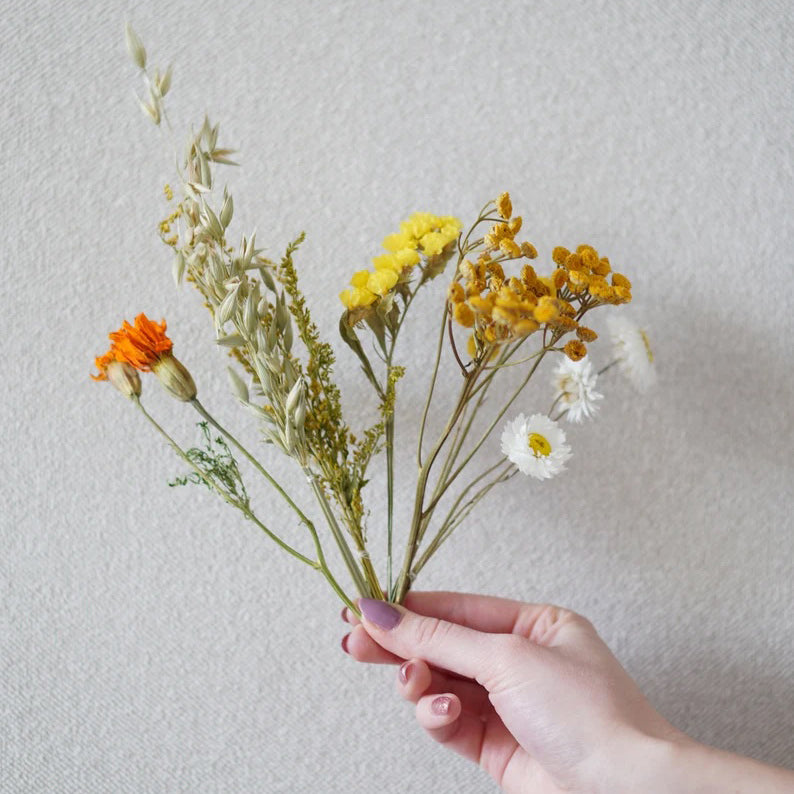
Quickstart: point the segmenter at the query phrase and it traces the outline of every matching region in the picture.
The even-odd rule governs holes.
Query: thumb
[[[513,657],[514,643],[523,639],[515,635],[486,633],[437,618],[420,615],[410,611],[402,606],[375,599],[360,598],[357,602],[362,614],[362,625],[370,636],[385,649],[403,658],[420,658],[432,665],[481,682],[495,674],[495,664],[503,663]]]

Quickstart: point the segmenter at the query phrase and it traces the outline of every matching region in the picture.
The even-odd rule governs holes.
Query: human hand
[[[565,609],[484,596],[449,593],[410,593],[403,608],[366,598],[358,602],[364,618],[360,623],[348,609],[342,615],[355,626],[342,642],[346,651],[358,661],[400,664],[397,687],[405,698],[415,703],[418,722],[433,739],[481,765],[506,792],[647,792],[719,791],[729,780],[735,791],[790,791],[791,773],[699,745],[669,724],[649,703],[586,619]],[[741,788],[743,776],[753,788]]]

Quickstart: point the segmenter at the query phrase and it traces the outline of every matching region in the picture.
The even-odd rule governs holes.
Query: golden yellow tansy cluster
[[[518,277],[505,275],[503,263],[509,260],[533,260],[538,256],[535,246],[528,242],[517,242],[516,237],[522,226],[521,216],[513,217],[509,194],[504,193],[494,203],[500,218],[483,237],[480,252],[476,261],[464,258],[448,291],[450,313],[457,323],[473,330],[467,346],[472,358],[485,349],[518,340],[541,329],[559,338],[570,332],[576,332],[576,337],[562,348],[571,360],[579,360],[587,354],[586,342],[595,341],[596,333],[579,322],[585,312],[596,305],[625,303],[631,299],[630,282],[622,274],[612,273],[612,284],[606,281],[611,269],[608,259],[600,256],[592,246],[582,244],[572,253],[561,246],[554,249],[553,258],[558,267],[549,277],[539,276],[529,263],[523,264]]]
[[[457,218],[450,216],[438,216],[428,213],[415,213],[400,224],[400,231],[387,236],[382,242],[386,253],[373,258],[374,271],[362,270],[355,273],[351,280],[351,287],[342,291],[339,297],[348,310],[363,308],[370,306],[393,290],[398,284],[407,282],[412,268],[420,263],[422,257],[431,260],[439,256],[457,239],[462,224]]]

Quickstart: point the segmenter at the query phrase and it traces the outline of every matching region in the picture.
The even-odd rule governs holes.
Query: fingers
[[[531,653],[530,644],[514,638],[512,642],[507,642],[504,635],[485,633],[433,617],[424,616],[383,601],[362,598],[358,603],[362,613],[362,626],[374,641],[388,652],[403,658],[422,658],[435,667],[447,669],[459,675],[482,682],[495,670],[509,662],[517,651]]]
[[[493,776],[499,767],[498,780],[508,761],[513,755],[518,745],[497,715],[493,713],[489,720],[483,720],[467,712],[453,692],[429,695],[421,698],[416,705],[416,719],[431,738],[464,757],[482,766]]]
[[[528,638],[537,644],[553,645],[558,637],[558,631],[561,626],[570,622],[587,622],[574,612],[548,604],[530,604],[519,601],[490,596],[450,592],[411,592],[406,597],[405,606],[416,613],[458,624],[486,633],[517,634]]]
[[[363,626],[355,625],[349,634],[345,635],[342,640],[342,647],[344,651],[358,661],[367,663],[380,664],[401,664],[404,659],[391,653],[383,648],[369,636]]]
[[[448,675],[429,666],[422,659],[411,659],[403,663],[399,669],[397,677],[397,688],[403,698],[416,704],[422,696],[437,694],[453,694],[460,702],[463,710],[481,719],[493,710],[487,691],[474,682]]]

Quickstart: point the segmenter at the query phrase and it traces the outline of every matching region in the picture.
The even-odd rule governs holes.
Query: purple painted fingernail
[[[349,654],[348,645],[348,641],[350,636],[349,632],[348,634],[344,635],[342,639],[341,640],[341,646],[344,652],[348,654]]]
[[[451,704],[451,698],[447,696],[439,696],[434,699],[431,704],[431,710],[433,714],[440,716],[444,716],[449,713]]]
[[[410,661],[406,661],[399,667],[399,679],[402,684],[407,684],[409,681],[413,673],[413,663]]]
[[[364,618],[371,623],[384,630],[389,630],[394,628],[399,622],[402,616],[401,612],[390,604],[384,601],[375,599],[362,598],[357,602]]]
[[[348,610],[347,606],[343,607],[340,614],[343,621],[347,622],[347,608]]]

